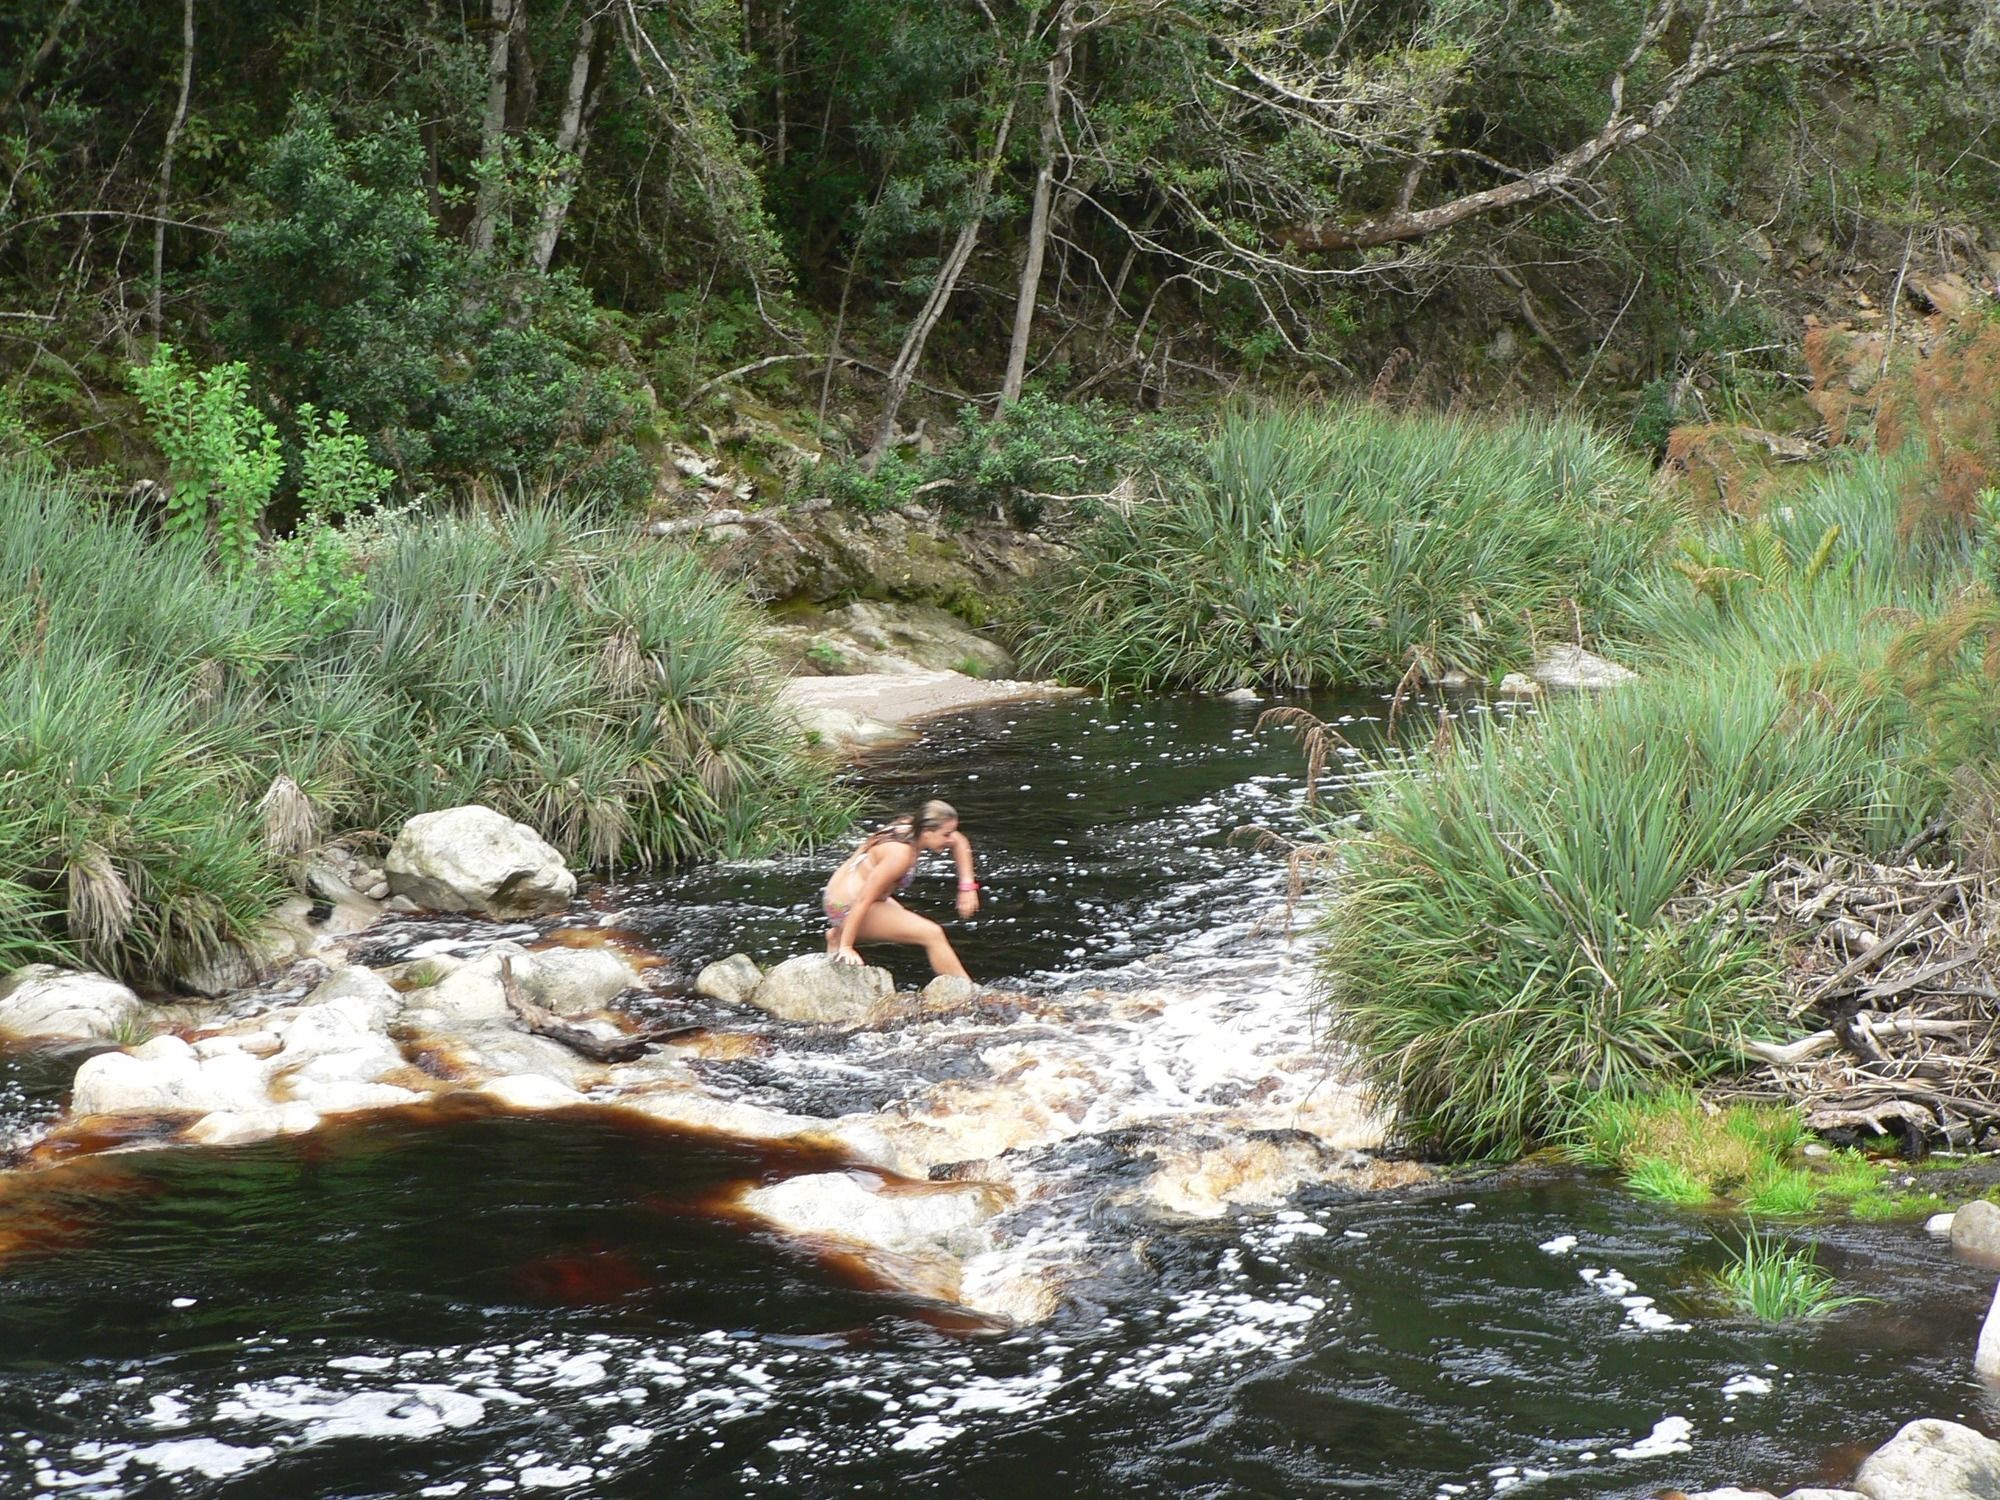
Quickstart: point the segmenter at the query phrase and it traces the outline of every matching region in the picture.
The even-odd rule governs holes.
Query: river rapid
[[[1305,823],[1297,746],[1252,732],[1257,706],[1191,698],[1009,705],[935,722],[919,744],[870,759],[856,774],[881,809],[940,794],[957,804],[979,852],[987,908],[952,936],[975,976],[1065,1004],[835,1037],[691,997],[694,970],[734,950],[768,962],[816,945],[821,858],[717,866],[599,888],[559,926],[570,941],[606,927],[663,960],[639,1008],[729,1038],[691,1063],[718,1095],[803,1116],[885,1111],[1034,1067],[1085,1083],[1060,1135],[968,1165],[968,1177],[1004,1167],[1021,1193],[983,1275],[1038,1274],[1053,1291],[1044,1319],[1011,1324],[897,1287],[874,1267],[783,1234],[738,1209],[744,1190],[850,1166],[829,1148],[676,1130],[596,1107],[526,1118],[471,1102],[388,1113],[254,1146],[110,1152],[23,1177],[0,1200],[0,1495],[359,1496],[840,1494],[1306,1496],[1646,1496],[1665,1486],[1833,1481],[1915,1414],[1997,1424],[1968,1361],[1989,1281],[1913,1226],[1843,1225],[1809,1231],[1843,1290],[1879,1298],[1817,1323],[1769,1330],[1718,1314],[1700,1290],[1739,1225],[1641,1203],[1559,1169],[1367,1175],[1284,1125],[1352,1101],[1312,1050],[1309,939],[1286,933],[1284,864],[1235,834],[1252,825],[1294,835]],[[1184,1213],[1162,1206],[1163,1164],[1230,1153],[1242,1121],[1270,1152],[1354,1170],[1306,1173],[1280,1204],[1195,1201],[1213,1178],[1181,1174]],[[30,1140],[58,1106],[75,1057],[42,1051],[0,1057],[0,1130]],[[1381,764],[1389,706],[1373,698],[1316,705],[1353,741],[1330,769],[1333,807]],[[368,935],[366,962],[474,949],[508,931],[477,923],[400,922]],[[941,861],[908,896],[919,909],[948,912],[952,885]],[[1432,732],[1428,709],[1398,726],[1406,741]],[[910,954],[892,953],[902,983],[921,981]]]

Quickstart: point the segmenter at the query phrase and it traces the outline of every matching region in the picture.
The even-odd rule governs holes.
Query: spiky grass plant
[[[1759,1231],[1753,1224],[1745,1234],[1743,1245],[1711,1279],[1728,1305],[1738,1313],[1772,1324],[1816,1318],[1873,1299],[1837,1293],[1835,1280],[1820,1268],[1810,1248],[1788,1249],[1782,1240]]]
[[[1729,902],[1692,914],[1673,905],[1694,882],[1754,866],[1786,840],[1824,833],[1873,847],[1916,827],[1922,808],[1864,699],[1790,690],[1779,661],[1750,653],[1629,685],[1602,701],[1563,703],[1471,750],[1422,761],[1368,790],[1359,830],[1345,835],[1323,925],[1322,993],[1329,1030],[1415,1139],[1458,1153],[1508,1152],[1563,1133],[1573,1108],[1589,1094],[1639,1095],[1675,1081],[1696,1082],[1733,1065],[1741,1032],[1771,1023],[1779,956]]]
[[[195,549],[149,535],[133,518],[98,512],[48,470],[14,463],[0,473],[0,849],[0,963],[43,957],[81,961],[138,979],[170,980],[217,960],[276,903],[300,848],[343,827],[393,828],[414,811],[479,800],[536,826],[575,862],[602,867],[760,850],[827,831],[846,818],[849,802],[773,709],[775,682],[751,607],[689,555],[621,531],[597,531],[551,506],[526,505],[500,519],[442,517],[392,531],[372,565],[369,597],[345,630],[318,638],[274,607],[259,576],[216,577]]]
[[[1820,1183],[1813,1173],[1794,1167],[1784,1167],[1771,1172],[1750,1184],[1742,1199],[1742,1208],[1749,1214],[1773,1217],[1800,1217],[1820,1211],[1825,1197]]]
[[[1536,633],[1565,639],[1578,624],[1594,631],[1611,597],[1664,534],[1665,510],[1647,499],[1643,470],[1594,429],[1569,419],[1481,422],[1353,405],[1237,412],[1222,421],[1191,491],[1102,516],[1080,542],[1077,565],[1027,599],[1015,627],[1027,665],[1092,687],[1181,685],[1209,691],[1255,681],[1295,686],[1397,681],[1411,670],[1434,678],[1453,668],[1484,677],[1526,659]]]
[[[1637,1196],[1687,1207],[1703,1206],[1711,1201],[1712,1195],[1708,1187],[1684,1165],[1663,1158],[1646,1156],[1632,1160],[1625,1176],[1625,1185]]]

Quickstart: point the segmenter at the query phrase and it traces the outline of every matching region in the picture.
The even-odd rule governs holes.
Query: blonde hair
[[[938,799],[932,799],[923,803],[915,812],[902,815],[867,836],[860,847],[864,850],[871,849],[884,842],[914,843],[920,835],[959,820],[953,805]]]

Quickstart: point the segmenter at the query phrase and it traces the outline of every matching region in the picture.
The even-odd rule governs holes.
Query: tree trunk
[[[889,386],[877,433],[862,462],[865,471],[873,473],[893,440],[897,414],[912,384],[928,337],[942,316],[976,244],[991,187],[1003,157],[1016,108],[1017,91],[1011,90],[989,154],[976,181],[966,220],[933,285],[929,296],[912,324],[889,372]]]
[[[1048,241],[1056,157],[1061,144],[1060,113],[1062,90],[1071,65],[1074,0],[1062,0],[1058,21],[1059,39],[1048,66],[1045,115],[1041,125],[1040,158],[1005,374],[996,410],[1003,411],[1019,398],[1025,375],[1028,347]]]
[[[185,123],[190,97],[194,55],[194,0],[183,0],[183,62],[177,106],[165,138],[160,173],[152,261],[152,282],[149,311],[150,323],[155,339],[159,337],[162,328],[164,250],[174,157],[178,140]]]
[[[602,44],[605,39],[595,19],[587,15],[581,24],[564,99],[563,110],[555,147],[562,160],[544,198],[530,254],[537,274],[547,272],[588,150],[590,115],[587,103],[593,96],[592,78],[601,79],[606,61]]]
[[[474,259],[483,259],[491,254],[497,234],[497,223],[504,193],[502,154],[506,128],[511,40],[526,0],[490,0],[489,19],[492,27],[487,65],[487,98],[482,120],[479,162],[482,169],[477,190],[470,239]]]

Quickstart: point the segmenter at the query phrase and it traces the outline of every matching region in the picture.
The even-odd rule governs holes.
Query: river
[[[739,948],[766,962],[814,944],[821,858],[716,866],[595,889],[565,926],[611,926],[666,959],[649,1008],[755,1041],[701,1065],[715,1090],[806,1115],[874,1108],[992,1068],[999,1038],[1088,1068],[1102,1097],[1029,1166],[1042,1191],[1007,1223],[1011,1253],[1061,1260],[1061,1297],[1047,1322],[1009,1328],[899,1291],[731,1211],[743,1187],[842,1166],[823,1151],[665,1129],[598,1108],[528,1119],[473,1105],[404,1112],[233,1150],[122,1151],[11,1179],[0,1197],[0,1494],[248,1496],[902,1494],[1456,1497],[1649,1495],[1663,1486],[1831,1481],[1916,1414],[1997,1423],[1968,1363],[1990,1280],[1911,1226],[1833,1225],[1804,1230],[1845,1291],[1879,1298],[1816,1323],[1769,1329],[1719,1314],[1700,1291],[1740,1224],[1642,1203],[1559,1168],[1449,1174],[1373,1195],[1307,1186],[1286,1204],[1193,1221],[1160,1215],[1129,1192],[1177,1118],[1195,1130],[1257,1061],[1309,1039],[1310,947],[1283,934],[1284,865],[1231,835],[1249,824],[1299,832],[1303,781],[1295,745],[1251,732],[1257,710],[1212,699],[1008,705],[938,722],[918,745],[871,759],[857,773],[879,807],[947,795],[979,848],[987,909],[953,936],[974,975],[1038,993],[1168,994],[1185,1023],[1142,1031],[1116,1016],[1068,1028],[1030,1018],[829,1039],[691,998],[683,983],[700,964]],[[0,1061],[0,1122],[29,1136],[58,1101],[68,1062],[25,1051]],[[1333,765],[1331,804],[1380,765],[1388,705],[1372,697],[1318,705],[1354,743]],[[490,940],[479,924],[401,922],[370,938],[379,959]],[[917,882],[913,905],[947,911],[951,884],[942,868]]]

